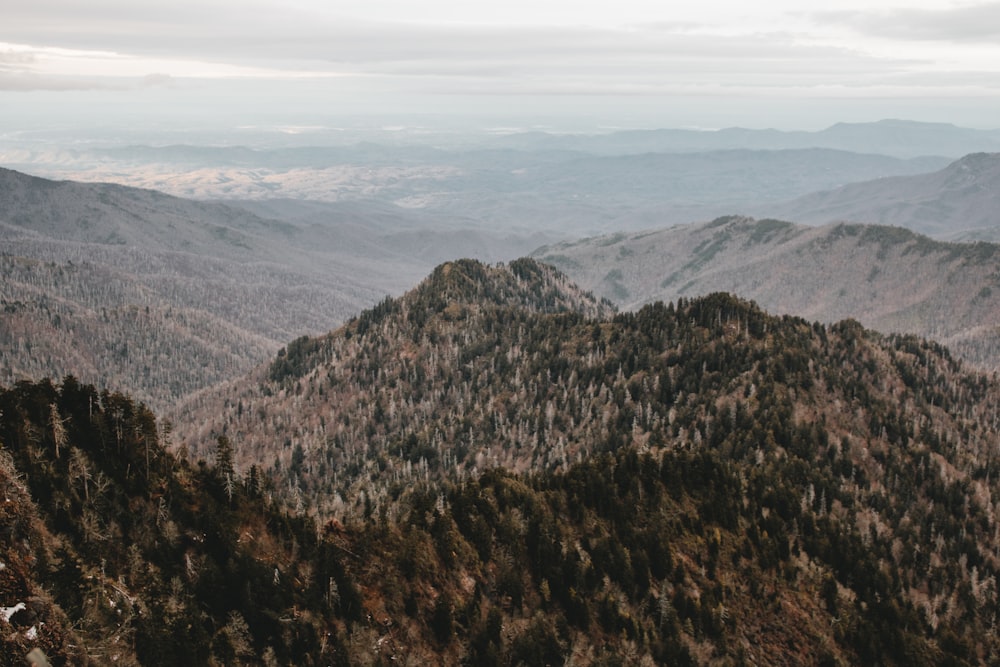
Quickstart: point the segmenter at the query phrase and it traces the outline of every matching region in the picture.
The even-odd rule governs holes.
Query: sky
[[[71,129],[104,124],[159,127],[276,125],[293,131],[363,119],[373,123],[470,122],[494,126],[560,128],[674,127],[713,128],[733,126],[817,130],[839,121],[860,122],[892,117],[993,129],[1000,125],[1000,63],[1000,2],[937,0],[816,2],[812,0],[648,2],[636,0],[508,0],[486,3],[439,0],[332,0],[31,0],[3,0],[0,37],[0,132],[45,126]]]

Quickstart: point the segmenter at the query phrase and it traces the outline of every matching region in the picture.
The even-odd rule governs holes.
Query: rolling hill
[[[951,243],[936,241],[902,228],[841,223],[815,227],[768,219],[762,220],[733,216],[708,222],[634,234],[620,234],[546,246],[536,251],[534,256],[563,270],[581,286],[627,309],[636,309],[646,303],[725,291],[753,300],[771,312],[792,314],[827,323],[853,317],[869,328],[887,332],[910,333],[940,341],[974,365],[992,370],[1000,367],[1000,287],[996,264],[1000,246],[986,243]]]

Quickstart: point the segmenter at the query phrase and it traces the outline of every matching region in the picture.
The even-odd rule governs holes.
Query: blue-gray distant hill
[[[699,152],[736,149],[771,150],[822,148],[864,153],[873,153],[904,158],[931,155],[958,157],[967,153],[1000,150],[1000,130],[982,130],[960,127],[945,123],[929,123],[892,119],[866,123],[838,123],[820,131],[788,131],[734,127],[715,130],[669,129],[629,130],[596,135],[554,134],[535,132],[514,134],[495,140],[498,145],[523,149],[543,148],[582,151],[596,154],[617,155],[653,152]]]
[[[588,144],[608,140],[599,136],[580,138],[580,146],[548,146],[550,140],[563,141],[547,135],[520,145],[492,145],[485,139],[478,145],[442,149],[427,145],[389,146],[367,143],[343,146],[260,149],[189,146],[135,146],[49,155],[40,151],[17,168],[52,177],[115,182],[203,200],[308,200],[340,205],[370,204],[426,227],[428,221],[459,221],[463,227],[518,234],[544,232],[563,238],[709,219],[735,211],[748,211],[850,183],[884,177],[927,173],[945,167],[953,158],[940,156],[900,157],[809,144],[789,147],[766,143],[728,142],[698,150],[670,150],[669,145],[652,139],[629,150],[602,152]]]
[[[888,177],[850,184],[834,189],[807,195],[784,204],[759,208],[761,214],[808,223],[821,224],[834,221],[852,221],[900,226],[938,238],[953,239],[1000,240],[1000,152],[970,154],[937,171],[925,174]]]

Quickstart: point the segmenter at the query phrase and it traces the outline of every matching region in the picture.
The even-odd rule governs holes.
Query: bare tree
[[[50,425],[52,429],[55,446],[55,455],[58,460],[61,448],[67,445],[68,435],[64,424],[69,421],[69,418],[62,418],[59,413],[58,406],[54,403],[50,403]]]

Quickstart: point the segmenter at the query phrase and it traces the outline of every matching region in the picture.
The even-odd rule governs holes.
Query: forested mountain
[[[522,259],[505,268],[464,261],[442,265],[416,290],[380,304],[327,336],[297,340],[266,366],[220,393],[205,392],[178,413],[176,441],[196,458],[231,448],[237,480],[254,470],[273,479],[275,497],[328,525],[330,538],[355,556],[344,560],[369,614],[383,625],[368,628],[381,659],[480,664],[647,664],[900,665],[988,664],[996,660],[1000,643],[993,621],[1000,554],[996,511],[997,385],[990,377],[967,371],[942,347],[911,336],[880,336],[849,320],[830,326],[768,315],[753,304],[720,293],[615,315],[544,266]]]
[[[326,331],[389,294],[402,292],[454,251],[492,260],[516,256],[545,241],[546,236],[496,236],[484,231],[466,233],[444,225],[422,227],[390,210],[274,202],[255,213],[246,208],[179,199],[155,192],[114,185],[48,181],[0,168],[0,382],[73,374],[81,380],[128,391],[138,399],[160,408],[197,389],[244,374],[296,336]]]
[[[792,314],[828,323],[851,317],[878,331],[916,334],[942,342],[964,359],[986,370],[1000,369],[1000,276],[996,270],[1000,247],[990,243],[951,243],[936,241],[902,228],[838,223],[816,228],[777,220],[730,216],[707,222],[632,234],[619,234],[551,245],[538,250],[532,255],[565,271],[577,284],[630,310],[657,300],[667,301],[724,291],[755,301],[770,312]]]
[[[942,169],[928,174],[904,175],[867,180],[862,179],[835,189],[806,195],[786,204],[768,206],[754,210],[766,211],[766,215],[815,224],[842,221],[900,226],[935,238],[950,239],[968,238],[993,241],[1000,240],[1000,153],[979,153],[967,155]]]

